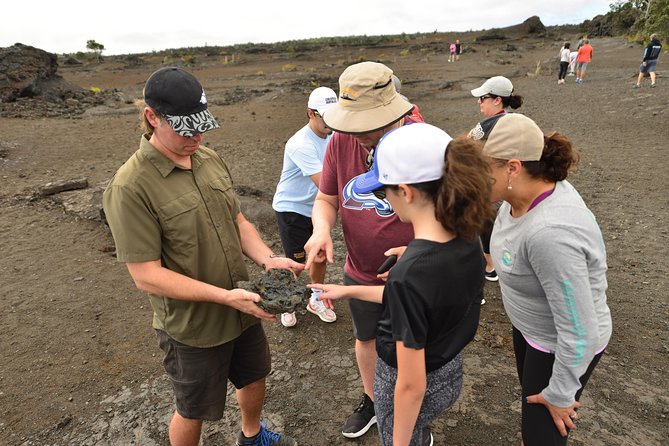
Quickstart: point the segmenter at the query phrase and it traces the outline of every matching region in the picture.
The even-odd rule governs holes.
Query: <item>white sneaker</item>
[[[330,323],[336,321],[337,317],[334,311],[329,308],[327,308],[323,302],[317,299],[317,296],[320,295],[320,291],[314,290],[307,306],[307,311],[308,311],[317,316],[324,322]]]
[[[283,326],[288,328],[293,327],[295,326],[297,321],[295,313],[294,312],[292,313],[282,313],[280,319]]]

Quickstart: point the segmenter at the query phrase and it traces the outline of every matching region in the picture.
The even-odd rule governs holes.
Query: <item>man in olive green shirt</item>
[[[233,190],[229,169],[215,151],[200,145],[203,132],[220,127],[208,110],[204,90],[195,77],[180,68],[167,67],[152,73],[144,88],[143,124],[148,132],[141,138],[139,150],[119,169],[106,188],[103,198],[104,210],[115,241],[118,260],[125,263],[137,287],[149,294],[154,314],[153,326],[165,355],[164,364],[174,389],[177,407],[169,426],[169,438],[173,445],[198,445],[203,420],[219,420],[223,415],[228,379],[235,385],[242,418],[242,430],[237,439],[237,445],[267,444],[281,446],[297,445],[290,437],[266,430],[260,419],[265,391],[265,378],[270,370],[269,346],[259,319],[277,320],[257,306],[260,295],[235,287],[239,280],[249,280],[243,255],[266,268],[284,268],[303,269],[303,265],[289,259],[275,256],[262,240],[253,225],[244,218]]]

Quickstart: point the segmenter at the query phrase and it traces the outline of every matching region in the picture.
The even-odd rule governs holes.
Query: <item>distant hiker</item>
[[[412,226],[400,221],[387,201],[372,194],[358,194],[351,189],[353,178],[372,169],[374,151],[381,138],[393,130],[415,122],[411,115],[413,105],[401,97],[393,85],[392,70],[379,62],[361,62],[347,67],[339,78],[339,102],[327,111],[324,117],[325,124],[335,131],[328,145],[316,199],[312,212],[313,234],[305,246],[308,270],[314,262],[334,262],[332,232],[339,215],[347,251],[344,272],[344,285],[383,285],[384,281],[378,277],[377,270],[390,254],[397,254],[392,248],[406,246],[413,236]],[[382,313],[382,305],[353,299],[348,302],[353,323],[353,332],[355,339],[355,354],[364,392],[360,404],[346,420],[341,432],[347,439],[363,436],[376,422],[373,397],[374,369],[377,357],[376,348],[377,325]]]
[[[571,51],[570,49],[569,66],[569,71],[568,76],[575,76],[576,60],[578,53],[577,51]]]
[[[457,48],[455,43],[450,43],[449,50],[449,55],[448,62],[454,62],[456,59],[457,52]]]
[[[237,287],[237,282],[249,280],[244,256],[265,268],[304,269],[303,265],[284,257],[275,256],[240,210],[240,204],[233,190],[229,167],[215,151],[200,145],[203,133],[220,127],[208,108],[204,89],[193,75],[179,68],[165,67],[154,72],[145,83],[142,122],[146,132],[141,138],[140,147],[116,173],[104,191],[103,206],[115,242],[118,261],[125,263],[138,289],[148,293],[153,311],[153,325],[164,356],[163,363],[175,394],[176,408],[169,426],[169,438],[172,445],[199,445],[203,420],[214,421],[223,417],[229,380],[234,385],[241,414],[241,426],[236,445],[297,446],[296,442],[288,436],[268,431],[260,420],[265,392],[265,380],[271,369],[270,349],[260,320],[276,320],[275,316],[258,308],[259,295]]]
[[[413,226],[415,236],[391,271],[385,286],[353,286],[309,284],[323,289],[322,298],[362,300],[381,304],[383,310],[376,334],[377,361],[375,369],[374,388],[375,408],[382,445],[434,445],[430,423],[456,402],[463,384],[463,360],[460,352],[474,338],[478,325],[484,284],[483,273],[484,264],[477,235],[485,222],[493,216],[489,198],[491,184],[486,160],[482,155],[480,143],[465,137],[453,139],[442,130],[424,122],[401,127],[387,134],[377,146],[372,170],[355,178],[351,187],[356,194],[372,193],[387,200],[400,218]]]
[[[402,84],[400,79],[393,73],[392,77],[395,88],[402,98],[408,101],[409,100],[405,95],[401,94],[401,88]],[[414,118],[418,122],[424,122],[424,119],[420,112],[419,108],[416,104],[412,103],[414,107],[411,113],[411,117]]]
[[[651,83],[651,88],[656,87],[656,66],[662,47],[662,45],[657,35],[655,33],[650,36],[650,41],[644,50],[643,58],[640,67],[637,82],[634,88],[640,88],[646,73],[650,73]]]
[[[337,103],[337,95],[331,88],[319,87],[312,91],[308,99],[306,111],[308,123],[295,133],[287,142],[285,146],[281,176],[274,195],[272,206],[275,212],[280,237],[286,257],[301,263],[306,263],[306,254],[304,246],[313,232],[311,218],[313,204],[318,191],[326,148],[333,131],[324,125],[323,116],[327,110]],[[323,302],[318,299],[318,293],[313,291],[306,309],[320,318],[323,322],[334,322],[337,318],[330,301]],[[309,273],[311,282],[323,282],[326,271],[326,262],[312,264]],[[292,328],[297,322],[295,312],[282,314],[280,319],[283,326]]]
[[[593,49],[590,44],[588,39],[584,39],[583,45],[579,48],[576,60],[577,65],[576,68],[576,83],[583,83],[585,74],[588,65],[591,61],[593,56]]]
[[[560,68],[558,78],[558,84],[564,84],[567,71],[570,61],[571,54],[570,49],[570,42],[565,42],[559,53],[560,63]]]
[[[513,345],[521,389],[521,433],[524,446],[566,445],[569,431],[575,427],[580,397],[588,380],[603,354],[612,334],[611,312],[607,304],[606,251],[601,231],[594,216],[576,190],[566,179],[571,167],[578,162],[578,155],[567,138],[557,132],[545,136],[535,122],[519,113],[502,115],[489,129],[482,152],[488,158],[493,180],[491,199],[504,201],[495,222],[491,244],[491,252],[500,282],[504,308],[512,324]]]
[[[455,60],[458,61],[459,61],[460,56],[462,49],[459,39],[456,39],[455,47]]]
[[[471,90],[471,94],[478,99],[481,114],[486,118],[469,132],[469,136],[477,140],[484,139],[485,133],[481,126],[486,121],[507,113],[508,109],[517,109],[523,104],[523,97],[515,93],[512,82],[508,78],[501,76],[495,76],[485,81],[483,85],[475,89]],[[494,223],[494,216],[491,220],[487,221],[480,236],[484,256],[486,261],[485,274],[485,279],[492,282],[498,281],[498,276],[495,270],[490,253],[490,241]],[[501,203],[496,203],[493,207],[496,211]],[[483,299],[481,304],[485,304],[485,299]]]

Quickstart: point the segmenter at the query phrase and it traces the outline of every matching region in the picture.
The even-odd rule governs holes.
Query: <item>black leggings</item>
[[[520,332],[513,326],[513,339],[517,370],[522,388],[522,424],[521,429],[524,446],[566,446],[568,436],[562,437],[557,429],[547,408],[541,404],[530,404],[526,403],[526,397],[539,393],[548,386],[552,371],[555,355],[539,351],[528,344]],[[579,400],[582,392],[592,372],[602,356],[603,352],[595,355],[584,375],[580,377],[581,388],[575,393],[575,400]]]
[[[490,242],[495,220],[493,218],[486,223],[480,237],[482,244],[483,252],[486,254],[490,254]]]
[[[560,62],[559,80],[565,79],[566,76],[569,63],[570,62]]]

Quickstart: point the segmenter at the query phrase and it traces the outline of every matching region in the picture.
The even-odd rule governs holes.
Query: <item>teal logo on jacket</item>
[[[510,266],[512,262],[512,254],[508,250],[504,250],[502,254],[502,261],[505,266]]]

